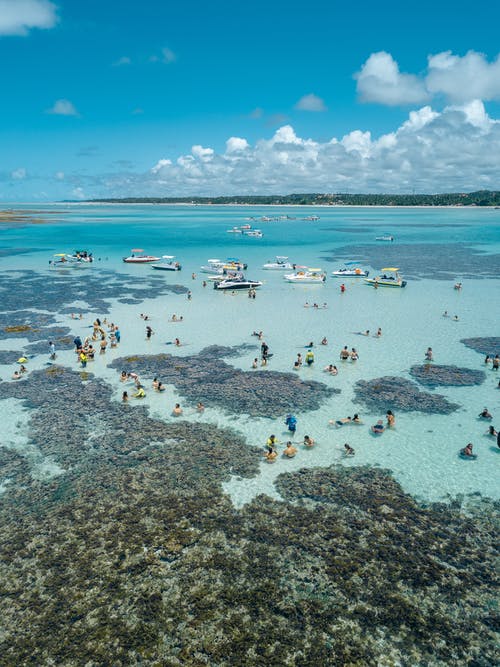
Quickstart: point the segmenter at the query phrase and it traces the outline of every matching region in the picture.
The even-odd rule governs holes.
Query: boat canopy
[[[162,258],[165,259],[174,259],[175,257],[176,256],[166,255],[162,255]]]
[[[323,270],[320,268],[309,268],[307,269],[311,272],[320,272]]]
[[[390,268],[383,268],[380,270],[384,271],[395,272],[399,271],[399,268],[394,268],[388,267]]]

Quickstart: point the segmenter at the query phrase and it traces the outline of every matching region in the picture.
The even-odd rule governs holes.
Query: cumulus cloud
[[[393,106],[397,105],[416,104],[426,101],[429,96],[424,84],[417,76],[400,72],[398,64],[389,53],[383,51],[371,54],[358,73],[353,76],[357,81],[357,93],[362,102],[373,102]]]
[[[11,178],[14,180],[24,180],[26,177],[27,173],[25,168],[19,168],[11,172]]]
[[[300,98],[296,104],[295,103],[295,108],[299,110],[315,112],[322,112],[328,110],[323,100],[319,97],[311,93]]]
[[[0,0],[0,35],[17,35],[24,36],[28,34],[30,30],[34,28],[43,29],[49,29],[55,26],[58,20],[56,6],[48,0]]]
[[[47,110],[47,113],[56,115],[73,116],[79,116],[79,114],[72,102],[66,99],[58,99],[51,108]]]
[[[291,125],[283,125],[267,138],[263,138],[252,144],[242,137],[229,137],[221,153],[210,147],[194,145],[190,153],[171,158],[162,158],[145,174],[117,174],[106,177],[101,195],[170,195],[267,194],[311,191],[330,192],[424,192],[465,191],[477,188],[497,188],[500,177],[500,122],[488,116],[482,103],[476,100],[465,105],[452,105],[439,112],[427,106],[411,112],[406,120],[392,132],[376,137],[368,131],[354,130],[340,137],[321,142],[299,136]]]
[[[500,54],[493,62],[489,63],[483,54],[471,51],[462,57],[452,54],[450,50],[435,55],[429,56],[428,61],[429,72],[426,78],[427,89],[432,93],[443,94],[452,102],[461,103],[474,99],[489,100],[495,100],[500,99]]]
[[[465,56],[454,55],[449,50],[428,57],[426,73],[419,76],[400,72],[398,64],[391,55],[383,51],[372,54],[354,76],[357,81],[357,91],[359,99],[364,102],[372,102],[391,106],[412,104],[424,102],[437,95],[443,96],[450,104],[462,104],[476,100],[500,100],[500,55],[490,64],[484,54],[470,50]]]

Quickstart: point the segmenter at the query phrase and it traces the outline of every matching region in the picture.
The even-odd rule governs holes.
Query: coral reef
[[[416,384],[408,380],[394,376],[386,376],[368,381],[360,380],[354,386],[356,399],[363,402],[368,408],[376,412],[383,411],[389,408],[395,408],[401,411],[418,411],[426,413],[449,414],[457,410],[461,406],[450,402],[440,394],[431,394],[420,390]]]
[[[201,400],[206,406],[219,407],[236,414],[245,413],[253,416],[270,417],[278,417],[291,410],[298,412],[317,409],[323,400],[340,391],[315,381],[303,381],[295,374],[270,371],[259,373],[242,371],[224,362],[221,357],[238,356],[242,349],[247,350],[248,346],[232,348],[213,346],[201,350],[199,354],[179,357],[168,354],[142,356],[131,358],[120,358],[113,361],[110,366],[119,370],[134,371],[141,375],[147,375],[160,378],[164,384],[173,384],[180,393],[193,403]]]
[[[356,257],[374,267],[394,266],[401,267],[405,278],[413,279],[424,278],[454,281],[458,275],[465,279],[471,280],[483,278],[497,278],[500,273],[500,254],[488,254],[474,246],[465,243],[427,244],[422,243],[408,244],[399,243],[383,244],[360,244],[344,246],[338,249],[332,250],[330,255],[322,257],[323,261],[338,262],[342,259],[349,259]]]
[[[485,373],[482,371],[447,365],[438,365],[427,363],[428,364],[415,365],[410,368],[410,375],[416,379],[421,384],[427,386],[468,386],[479,385],[483,383],[486,377]]]
[[[461,343],[481,354],[493,356],[496,354],[500,354],[500,337],[475,337],[473,338],[469,338],[461,339]]]

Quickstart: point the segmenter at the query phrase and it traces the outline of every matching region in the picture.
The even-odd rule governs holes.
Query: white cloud
[[[190,153],[176,158],[159,160],[147,174],[124,174],[107,177],[102,195],[159,195],[200,195],[308,192],[335,192],[348,190],[359,192],[426,192],[463,191],[478,188],[496,189],[500,180],[500,121],[489,118],[480,100],[461,106],[449,106],[439,113],[428,106],[411,112],[406,121],[389,133],[376,138],[368,131],[354,130],[341,137],[322,142],[300,137],[290,125],[282,126],[268,138],[262,138],[251,146],[245,138],[231,137],[226,141],[224,153],[198,145],[193,146]]]
[[[25,168],[19,168],[11,172],[11,178],[15,180],[24,180],[26,177],[27,173]]]
[[[373,102],[391,106],[413,104],[417,104],[425,101],[430,97],[423,82],[416,76],[400,72],[398,64],[389,53],[382,51],[371,54],[360,70],[354,77],[357,81],[357,90],[360,100],[364,102]]]
[[[296,104],[295,103],[295,108],[299,110],[315,112],[322,112],[327,110],[324,101],[319,97],[311,93],[300,98]]]
[[[429,72],[426,78],[426,86],[431,93],[444,94],[450,101],[460,103],[466,102],[472,99],[491,100],[500,99],[500,54],[494,62],[489,63],[484,55],[470,50],[464,57],[453,55],[450,50],[428,57],[428,66]]]
[[[175,53],[168,47],[163,47],[161,51],[160,55],[154,55],[149,58],[150,62],[159,62],[165,64],[170,64],[176,61],[177,57]]]
[[[245,150],[249,148],[249,145],[246,139],[237,137],[230,137],[226,142],[226,154],[237,153]]]
[[[72,189],[71,193],[72,195],[75,199],[82,200],[86,199],[87,197],[82,187],[78,186]]]
[[[54,103],[53,107],[47,110],[47,113],[56,115],[75,116],[79,116],[79,114],[72,102],[66,99],[59,99]]]
[[[116,60],[113,64],[113,66],[117,67],[129,65],[131,64],[131,58],[127,56],[123,56]]]
[[[65,179],[65,174],[63,171],[59,171],[55,173],[55,179],[61,181]]]
[[[429,100],[434,96],[441,95],[451,104],[462,104],[476,100],[500,100],[500,55],[490,63],[483,54],[471,50],[463,57],[453,54],[449,50],[428,57],[427,72],[420,76],[400,72],[398,64],[390,54],[383,51],[371,54],[359,72],[355,74],[359,99],[364,102],[373,102],[391,106],[420,103]]]
[[[25,36],[32,28],[47,29],[54,27],[58,20],[56,6],[48,0],[0,0],[0,35],[16,35]]]

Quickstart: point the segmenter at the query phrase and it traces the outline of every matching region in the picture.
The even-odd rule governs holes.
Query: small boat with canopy
[[[406,286],[407,282],[403,280],[399,272],[399,268],[391,267],[381,268],[382,273],[374,278],[365,278],[365,282],[375,287],[393,287],[402,288]]]

